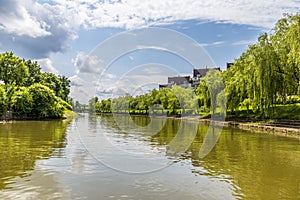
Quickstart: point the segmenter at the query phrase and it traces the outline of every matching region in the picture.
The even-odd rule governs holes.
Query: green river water
[[[143,200],[154,199],[170,199],[174,200],[191,199],[203,200],[218,199],[261,199],[265,200],[284,199],[300,199],[300,141],[296,139],[233,129],[210,126],[204,124],[175,119],[104,115],[100,116],[88,115],[84,115],[73,120],[53,121],[19,121],[0,124],[0,199],[129,199],[139,199]]]

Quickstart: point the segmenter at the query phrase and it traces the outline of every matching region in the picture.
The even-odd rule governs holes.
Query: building
[[[175,77],[168,77],[168,83],[166,84],[161,84],[159,85],[159,89],[164,88],[172,88],[173,85],[177,85],[182,87],[187,88],[191,87],[191,77],[189,76],[179,76]]]
[[[194,88],[196,88],[200,83],[200,79],[204,77],[207,73],[208,71],[212,69],[221,71],[221,69],[219,68],[204,68],[200,69],[194,69],[193,72],[192,84],[190,85]]]
[[[172,88],[173,85],[177,85],[186,88],[192,87],[195,88],[200,84],[200,79],[204,77],[207,73],[208,71],[212,69],[221,71],[221,69],[219,68],[204,68],[200,69],[193,69],[193,77],[187,76],[168,77],[168,83],[166,84],[161,84],[159,85],[159,89],[166,88]]]

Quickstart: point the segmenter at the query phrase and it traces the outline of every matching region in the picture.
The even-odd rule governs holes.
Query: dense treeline
[[[249,46],[248,50],[239,57],[228,70],[221,72],[211,70],[205,77],[201,79],[198,87],[194,90],[190,88],[185,89],[175,85],[170,89],[154,90],[150,93],[135,97],[128,95],[121,97],[94,102],[95,112],[120,112],[141,113],[145,114],[152,113],[181,114],[188,113],[190,114],[202,112],[207,113],[219,113],[224,114],[226,111],[233,116],[237,116],[241,110],[246,111],[246,116],[269,118],[275,117],[275,111],[279,110],[280,106],[296,103],[300,103],[300,36],[300,14],[294,15],[286,15],[276,23],[276,25],[271,34],[264,33],[258,39],[257,43]],[[225,89],[218,77],[220,72],[225,85]],[[296,109],[294,106],[291,110],[299,110],[299,105]],[[280,110],[290,110],[286,108]]]
[[[175,85],[171,88],[164,88],[160,90],[155,89],[148,93],[134,97],[127,95],[111,99],[103,100],[99,102],[97,97],[90,99],[90,107],[94,107],[96,112],[109,113],[113,112],[118,113],[145,114],[168,115],[191,115],[199,113],[205,113],[210,111],[212,107],[212,113],[216,113],[217,110],[219,114],[224,114],[225,103],[226,103],[224,95],[224,86],[221,81],[220,71],[210,70],[204,78],[200,82],[200,84],[196,90],[192,88],[185,88]],[[213,101],[210,97],[212,97]]]
[[[70,90],[70,82],[65,76],[57,76],[51,73],[42,73],[39,65],[35,62],[15,57],[12,52],[7,52],[0,54],[0,81],[2,82],[0,85],[0,114],[5,118],[61,118],[65,109],[72,109],[70,105],[67,103]]]
[[[291,101],[298,101],[300,90],[300,18],[300,14],[292,16],[287,15],[277,22],[272,34],[263,34],[258,38],[258,42],[256,44],[249,46],[248,50],[241,55],[234,63],[232,67],[224,72],[223,75],[226,86],[226,94],[228,101],[228,106],[231,111],[235,111],[241,104],[246,106],[249,111],[251,107],[251,111],[259,113],[263,116],[268,117],[272,115],[277,104],[285,104]]]
[[[129,95],[125,95],[124,97],[120,97],[112,99],[104,100],[95,104],[95,108],[96,112],[129,112],[133,114],[149,114],[150,112],[154,114],[169,114],[175,115],[177,114],[194,112],[194,107],[196,106],[195,101],[193,103],[193,98],[189,98],[193,95],[193,89],[185,89],[179,86],[175,86],[171,89],[167,88],[160,90],[154,90],[149,94],[144,94],[139,96],[133,97]]]

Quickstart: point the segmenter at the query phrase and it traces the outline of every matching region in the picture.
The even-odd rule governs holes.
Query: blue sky
[[[124,32],[149,27],[156,27],[169,29],[180,33],[192,39],[206,51],[213,61],[215,66],[225,69],[226,62],[233,62],[249,45],[254,43],[259,35],[264,32],[270,32],[277,20],[281,18],[285,12],[292,14],[300,11],[300,0],[214,0],[210,1],[204,0],[150,0],[146,1],[134,0],[36,0],[9,0],[0,1],[0,52],[13,51],[18,56],[38,61],[44,71],[62,74],[69,77],[76,86],[81,80],[80,73],[85,70],[85,61],[98,45],[112,37]],[[136,66],[149,63],[158,63],[176,68],[181,73],[188,73],[188,64],[166,52],[158,51],[161,49],[143,49],[122,56],[112,64],[107,76],[110,81],[117,76],[120,76]],[[107,91],[108,86],[103,85],[103,92]],[[203,66],[191,66],[195,67],[205,67]]]

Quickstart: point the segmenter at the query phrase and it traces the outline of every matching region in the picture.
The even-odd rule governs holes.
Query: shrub
[[[21,88],[17,88],[13,94],[11,100],[11,107],[14,113],[18,115],[20,115],[29,114],[31,111],[33,107],[32,106],[33,103],[32,96],[29,92],[27,88],[23,87],[19,87]]]
[[[6,101],[6,93],[4,88],[3,85],[0,85],[0,115],[3,115],[7,108]]]
[[[33,108],[31,113],[34,117],[47,118],[54,118],[52,117],[58,118],[63,116],[63,108],[64,108],[59,102],[54,93],[54,91],[43,85],[37,83],[32,85],[29,88],[29,92],[32,96],[32,104]]]

